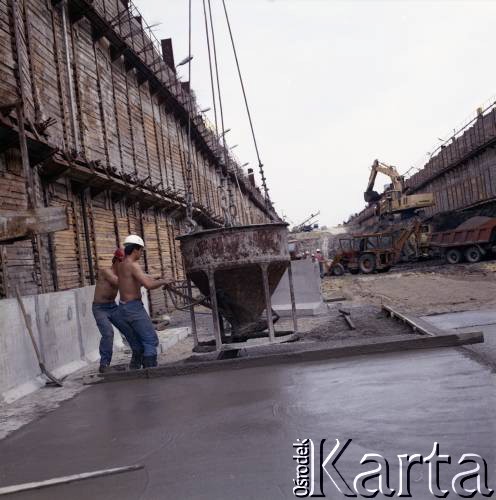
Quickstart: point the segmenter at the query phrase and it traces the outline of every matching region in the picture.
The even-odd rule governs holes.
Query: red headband
[[[118,247],[114,253],[114,258],[121,262],[124,260],[125,255],[122,249]]]

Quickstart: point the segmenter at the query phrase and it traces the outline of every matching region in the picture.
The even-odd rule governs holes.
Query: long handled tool
[[[28,331],[33,347],[35,351],[39,366],[41,371],[51,382],[57,386],[62,387],[63,383],[52,375],[46,368],[42,360],[41,355],[31,328],[31,327],[20,293],[18,285],[16,288],[16,297],[22,313],[26,327]]]

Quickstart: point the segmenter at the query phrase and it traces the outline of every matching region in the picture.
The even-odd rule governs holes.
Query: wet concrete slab
[[[496,310],[480,310],[478,311],[465,311],[425,316],[421,318],[441,330],[449,330],[461,333],[469,332],[475,330],[484,332],[484,343],[476,346],[467,346],[463,348],[480,356],[481,360],[496,368]]]
[[[442,466],[441,484],[447,487],[455,473],[460,471],[456,463],[462,453],[478,453],[487,460],[493,488],[496,460],[495,375],[457,350],[450,348],[424,351],[351,358],[345,360],[259,367],[95,386],[62,405],[59,409],[32,423],[0,442],[0,486],[120,466],[142,463],[146,469],[129,474],[86,481],[5,498],[48,499],[263,499],[294,498],[292,491],[295,468],[292,444],[298,438],[328,439],[330,453],[334,439],[353,440],[337,467],[349,483],[358,472],[369,470],[358,462],[364,453],[380,453],[391,463],[391,486],[398,486],[398,454],[431,453],[435,441],[439,442],[443,454],[450,453],[454,463]],[[422,468],[414,473],[413,498],[423,499],[432,498],[428,490],[428,469]],[[324,488],[328,498],[342,498],[328,479]]]
[[[479,310],[477,311],[466,311],[433,315],[423,317],[423,319],[440,328],[445,329],[455,329],[467,327],[490,325],[496,325],[496,310]]]

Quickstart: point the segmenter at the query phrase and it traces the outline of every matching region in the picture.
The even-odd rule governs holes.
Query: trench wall
[[[17,285],[24,295],[66,290],[94,284],[99,269],[110,265],[112,253],[130,232],[143,236],[147,249],[142,264],[148,273],[162,275],[171,280],[183,280],[182,260],[175,237],[184,230],[186,186],[190,182],[194,201],[194,216],[201,227],[215,227],[223,222],[223,202],[220,189],[223,171],[240,223],[267,223],[275,213],[264,204],[263,196],[232,159],[221,151],[218,139],[203,119],[189,86],[177,79],[170,44],[160,52],[133,4],[122,0],[66,0],[0,0],[0,210],[15,211],[28,207],[26,182],[19,144],[19,122],[13,105],[20,99],[29,153],[29,162],[35,178],[35,200],[38,206],[61,206],[67,209],[69,229],[30,240],[0,245],[0,297],[12,297]],[[156,318],[171,308],[162,290],[149,293],[151,312]],[[192,168],[191,180],[187,177],[188,149],[188,115],[194,130],[190,159]]]

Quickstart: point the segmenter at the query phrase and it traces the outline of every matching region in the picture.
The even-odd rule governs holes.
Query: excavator
[[[429,207],[434,205],[434,197],[432,193],[424,193],[409,195],[405,193],[404,182],[404,178],[400,175],[395,167],[381,162],[376,159],[372,165],[369,180],[366,191],[364,193],[364,198],[367,203],[376,203],[376,212],[379,217],[384,217],[399,214],[403,217],[409,217],[421,209]],[[392,186],[381,195],[373,190],[377,173],[382,173],[389,177],[392,182]]]

